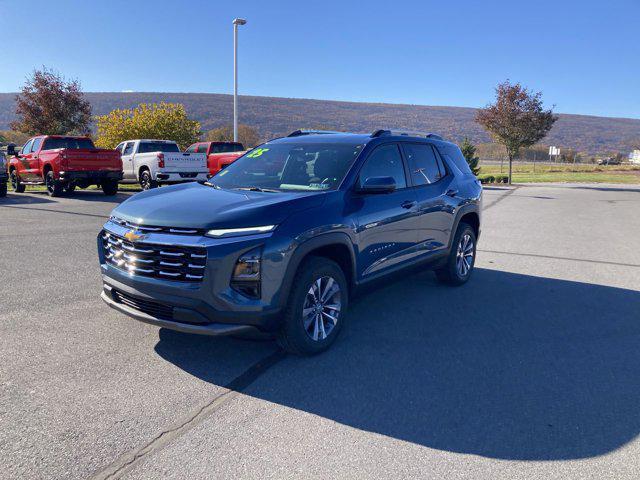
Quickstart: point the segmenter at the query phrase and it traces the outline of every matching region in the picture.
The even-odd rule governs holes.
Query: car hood
[[[113,211],[113,215],[132,223],[153,226],[206,229],[223,228],[237,228],[280,224],[293,213],[320,206],[326,197],[325,192],[255,192],[239,190],[221,190],[197,183],[189,183],[145,191],[130,197]]]

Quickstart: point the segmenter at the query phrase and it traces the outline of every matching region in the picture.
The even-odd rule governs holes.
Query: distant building
[[[635,149],[637,150],[633,150],[629,155],[629,162],[632,163],[636,164],[640,164],[640,149]]]

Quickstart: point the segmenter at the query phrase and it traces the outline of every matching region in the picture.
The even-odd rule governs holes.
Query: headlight
[[[268,225],[266,226],[261,226],[241,228],[221,229],[217,229],[209,230],[206,234],[206,236],[217,238],[221,238],[237,236],[251,235],[265,233],[275,230],[276,225]]]
[[[247,252],[239,257],[235,265],[231,281],[231,287],[235,290],[244,295],[251,298],[260,298],[261,294],[261,246]]]

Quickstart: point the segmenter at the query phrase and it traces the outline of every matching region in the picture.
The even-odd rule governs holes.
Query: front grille
[[[132,242],[112,233],[103,231],[101,235],[104,255],[107,263],[117,268],[132,274],[168,280],[174,280],[190,282],[199,282],[203,280],[206,264],[206,250],[202,247],[168,246],[144,243]]]
[[[115,301],[124,305],[140,311],[156,318],[168,320],[173,320],[173,308],[169,306],[164,305],[151,301],[143,300],[126,294],[114,289],[112,291],[112,295]]]
[[[187,228],[166,227],[142,225],[136,224],[114,217],[111,217],[110,221],[124,227],[126,227],[140,231],[144,233],[168,233],[173,234],[196,235],[203,235],[207,231],[203,229]]]

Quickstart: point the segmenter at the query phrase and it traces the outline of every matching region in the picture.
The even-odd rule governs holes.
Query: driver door
[[[136,179],[136,175],[134,167],[133,157],[134,157],[133,153],[135,142],[130,141],[128,142],[124,142],[117,147],[118,150],[121,150],[121,157],[123,168],[123,177],[130,180],[132,179]]]
[[[385,176],[394,177],[396,184],[396,190],[390,193],[373,194],[355,193],[353,199],[356,209],[356,219],[360,250],[358,257],[358,274],[363,279],[396,266],[417,256],[416,250],[418,239],[419,217],[417,197],[413,189],[408,187],[406,170],[399,146],[395,143],[380,145],[369,155],[360,171],[358,182],[362,185],[369,177]]]

